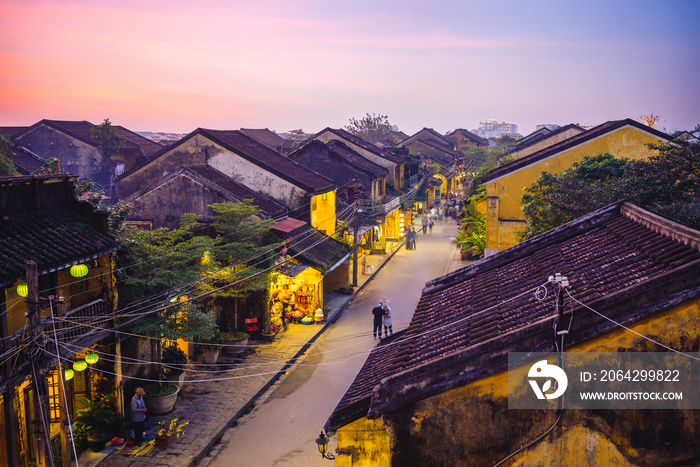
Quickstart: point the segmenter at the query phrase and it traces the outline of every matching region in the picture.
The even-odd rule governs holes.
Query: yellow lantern
[[[28,288],[27,283],[25,280],[18,285],[16,290],[18,295],[22,297],[27,297],[28,292]]]
[[[79,360],[73,363],[73,370],[78,371],[84,371],[87,367],[87,363],[83,360]]]
[[[74,376],[74,370],[70,369],[66,369],[65,371],[64,369],[64,377],[65,381],[67,381],[71,380]]]
[[[77,278],[86,276],[88,273],[88,269],[87,265],[83,264],[79,264],[71,266],[70,271],[71,276],[75,277]]]
[[[91,365],[96,363],[99,361],[99,357],[98,354],[93,352],[87,355],[86,354],[85,360],[87,363]]]

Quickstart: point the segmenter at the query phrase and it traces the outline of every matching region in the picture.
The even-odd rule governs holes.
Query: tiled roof
[[[286,210],[284,207],[272,199],[239,183],[222,173],[209,166],[186,167],[185,172],[189,172],[207,180],[224,192],[231,201],[239,202],[245,199],[252,199],[255,206],[268,218],[275,217],[283,214]]]
[[[312,193],[323,193],[333,190],[336,185],[333,181],[287,158],[240,132],[235,130],[224,131],[216,130],[199,129],[196,131],[238,154],[269,172],[274,174]]]
[[[12,161],[21,175],[29,175],[41,169],[47,161],[22,146],[11,144],[6,151],[5,156]]]
[[[456,134],[460,134],[464,137],[480,145],[484,146],[488,145],[488,140],[479,136],[472,132],[468,130],[459,128],[461,129],[456,129],[444,137],[448,138],[454,138]]]
[[[162,149],[163,145],[144,137],[121,126],[112,126],[118,134],[126,138],[129,143],[134,146],[138,146],[142,150],[146,157],[150,157]]]
[[[293,160],[297,160],[297,155],[304,153],[307,149],[311,148],[323,151],[327,151],[335,153],[342,162],[355,169],[373,178],[379,178],[388,176],[387,169],[367,159],[359,154],[340,140],[332,140],[327,143],[317,140],[310,140],[305,143],[290,153],[287,157]]]
[[[314,139],[326,132],[329,132],[348,142],[387,160],[397,164],[403,163],[406,159],[391,152],[374,145],[364,139],[349,132],[343,129],[338,129],[326,128],[312,137]]]
[[[276,133],[266,128],[264,129],[251,129],[241,128],[239,131],[252,138],[271,149],[279,152],[284,147],[285,139]]]
[[[16,136],[32,130],[42,125],[46,125],[77,139],[89,145],[97,147],[97,143],[93,138],[91,132],[95,125],[87,121],[65,121],[44,119],[27,128],[20,132],[15,133]],[[149,157],[162,149],[161,145],[139,135],[123,127],[112,125],[117,133],[126,138],[124,149],[140,149]]]
[[[431,141],[445,147],[451,148],[455,145],[452,142],[431,128],[424,128],[400,143],[399,146],[402,147],[412,143],[420,139],[422,142]]]
[[[287,217],[273,224],[272,228],[281,232],[288,233],[293,231],[307,224],[305,221],[299,220],[292,218]]]
[[[642,124],[631,119],[610,121],[548,147],[517,160],[497,168],[485,175],[483,183],[498,178],[556,154],[597,138],[629,125],[651,134],[662,140],[671,141],[670,137],[664,133]]]
[[[289,254],[302,263],[309,264],[320,270],[324,274],[328,273],[350,254],[350,248],[347,244],[340,242],[312,227],[308,226],[296,230],[292,232],[292,241],[289,247]]]
[[[700,296],[700,232],[687,228],[630,204],[620,202],[597,211],[542,235],[430,282],[425,287],[408,328],[391,341],[384,341],[374,350],[330,418],[329,427],[334,429],[362,416],[375,417],[386,411],[503,370],[508,351],[551,351],[553,346],[550,336],[555,315],[551,299],[541,301],[534,291],[545,283],[549,276],[559,273],[569,278],[569,293],[578,300],[625,324],[652,316],[674,305]],[[615,330],[616,326],[580,306],[572,306],[573,320],[567,339],[574,345]],[[464,370],[480,358],[489,358],[488,363],[469,373]]]
[[[110,236],[103,234],[69,214],[61,214],[57,213],[0,222],[0,286],[15,282],[24,277],[26,264],[30,260],[34,260],[38,266],[39,274],[66,268],[70,265],[93,259],[118,249],[118,243]]]
[[[29,127],[0,127],[0,135],[1,135],[8,139],[12,139],[15,135],[23,132]]]
[[[581,127],[575,124],[570,124],[563,127],[561,127],[555,130],[551,130],[545,127],[532,133],[521,139],[518,143],[510,152],[516,152],[544,140],[572,129],[579,129],[582,134],[584,131]]]
[[[464,154],[449,148],[439,146],[428,140],[417,139],[407,144],[418,143],[428,146],[428,150],[420,151],[424,155],[435,159],[439,163],[444,166],[447,167],[455,163],[456,158],[464,157]]]

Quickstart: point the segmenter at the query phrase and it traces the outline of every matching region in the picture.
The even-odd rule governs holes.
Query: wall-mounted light
[[[93,352],[86,355],[85,359],[86,363],[91,365],[97,363],[99,360],[99,355],[96,353]]]
[[[22,297],[27,297],[28,292],[28,288],[27,283],[25,280],[18,285],[16,290],[17,294],[18,295]]]
[[[89,270],[87,265],[83,264],[79,264],[71,266],[70,271],[71,276],[76,277],[76,278],[83,277],[87,275]]]
[[[325,435],[323,431],[321,431],[320,435],[315,441],[318,447],[319,452],[321,453],[323,458],[332,460],[336,457],[331,453],[327,453],[328,438]]]
[[[87,368],[87,364],[85,360],[79,360],[73,363],[73,370],[78,371],[83,371]]]

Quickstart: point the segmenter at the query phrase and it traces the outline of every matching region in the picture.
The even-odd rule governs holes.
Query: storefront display
[[[312,323],[317,310],[322,306],[320,299],[319,288],[321,277],[320,272],[312,268],[301,265],[293,264],[280,269],[280,273],[271,284],[270,293],[271,300],[270,305],[271,321],[281,326],[283,316],[286,322],[300,323],[309,321],[304,319],[309,317]]]

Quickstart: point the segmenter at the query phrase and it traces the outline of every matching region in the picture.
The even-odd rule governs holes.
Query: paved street
[[[455,223],[435,226],[432,234],[418,235],[416,251],[400,249],[349,304],[338,321],[318,338],[302,360],[300,366],[273,386],[252,412],[244,416],[223,436],[223,442],[211,455],[211,461],[203,460],[199,466],[217,467],[238,466],[328,466],[330,462],[321,457],[314,442],[331,412],[350,385],[377,341],[373,339],[371,310],[382,298],[386,298],[391,307],[395,331],[405,328],[408,324],[425,282],[442,274],[454,266],[451,261],[455,247],[449,243],[455,232]],[[328,451],[333,452],[335,448],[335,437],[331,437]]]
[[[359,370],[373,346],[371,308],[383,297],[391,304],[395,331],[407,326],[425,282],[463,265],[451,240],[455,235],[456,225],[450,222],[434,226],[433,233],[417,235],[417,250],[407,250],[401,247],[393,254],[368,256],[368,262],[375,266],[373,276],[360,276],[360,288],[354,296],[330,295],[325,298],[326,304],[333,310],[327,325],[290,325],[287,331],[270,343],[251,342],[244,358],[227,357],[213,366],[196,365],[188,373],[184,388],[173,411],[168,415],[148,417],[146,427],[150,435],[159,421],[169,421],[176,417],[189,422],[181,439],[165,450],[154,450],[143,456],[132,456],[133,450],[125,447],[107,448],[100,454],[85,453],[79,460],[79,466],[174,466],[214,465],[269,466],[279,461],[289,465],[329,465],[320,456],[313,441],[333,409]],[[301,357],[300,365],[289,367],[295,357]],[[333,438],[328,448],[335,449]]]

